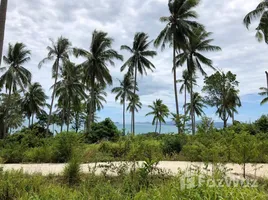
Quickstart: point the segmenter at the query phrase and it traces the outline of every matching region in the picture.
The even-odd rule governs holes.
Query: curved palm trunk
[[[134,88],[134,95],[136,95],[136,91],[137,81],[137,65],[135,68],[135,81],[134,85],[135,83]],[[133,118],[132,117],[133,125],[132,123],[133,126],[133,135],[135,135],[135,109],[133,109],[133,114],[132,112]]]
[[[234,126],[235,120],[234,114],[235,115],[234,111],[232,111],[232,123]]]
[[[49,132],[49,128],[51,121],[52,109],[53,109],[55,94],[55,89],[58,78],[59,64],[59,58],[57,58],[56,69],[56,74],[54,84],[53,90],[51,103],[50,108],[48,119],[47,124],[47,135]]]
[[[159,134],[161,134],[162,124],[161,120],[160,123]]]
[[[123,105],[123,134],[125,137],[125,100],[124,98]]]
[[[67,134],[69,132],[70,118],[70,101],[69,99],[68,106],[68,110],[67,123]]]
[[[1,65],[3,49],[4,39],[5,30],[6,16],[7,10],[8,0],[1,0],[0,3],[1,1],[0,10],[0,65]]]
[[[175,38],[174,36],[173,43],[173,67],[174,83],[174,88],[175,96],[176,110],[176,114],[179,115],[179,107],[177,89],[177,84],[176,69],[176,43]],[[180,135],[180,127],[178,127],[178,132]]]
[[[190,93],[191,97],[191,114],[192,128],[192,134],[195,135],[195,121],[194,116],[193,103],[194,99],[193,101],[193,86],[192,77],[192,73],[191,75],[191,95]]]
[[[158,120],[157,119],[156,124],[155,133],[157,133],[158,124]]]

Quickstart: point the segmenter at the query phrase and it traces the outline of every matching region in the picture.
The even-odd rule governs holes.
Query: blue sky
[[[49,38],[55,39],[62,35],[70,39],[74,47],[88,48],[91,40],[91,33],[96,29],[108,32],[115,40],[113,47],[119,51],[122,44],[131,45],[133,37],[136,32],[143,31],[149,34],[150,38],[154,39],[165,26],[159,22],[159,17],[168,15],[167,0],[82,0],[78,2],[73,0],[26,0],[22,4],[21,0],[11,0],[8,7],[5,46],[4,53],[8,43],[24,42],[32,52],[32,59],[26,67],[33,73],[33,80],[41,83],[47,94],[51,95],[50,87],[53,83],[51,77],[51,63],[46,64],[41,70],[37,68],[38,63],[46,56],[46,46],[50,45]],[[268,112],[268,105],[260,106],[261,97],[257,95],[260,87],[264,87],[266,83],[264,71],[268,69],[268,49],[266,44],[256,42],[254,29],[255,23],[249,31],[242,24],[243,17],[250,11],[256,7],[259,1],[253,0],[230,0],[226,1],[214,0],[201,0],[200,5],[196,9],[199,15],[198,21],[204,24],[207,30],[213,33],[214,44],[223,47],[221,52],[205,54],[214,61],[214,66],[223,71],[231,71],[237,74],[237,78],[240,83],[240,94],[243,105],[235,119],[248,122],[256,120],[259,116]],[[155,73],[150,73],[145,77],[139,77],[140,97],[144,107],[137,115],[137,121],[151,121],[150,117],[144,115],[149,111],[147,107],[157,98],[161,98],[169,107],[171,111],[175,111],[173,88],[173,80],[171,71],[172,61],[172,51],[167,48],[164,52],[158,51],[158,56],[152,60],[156,67]],[[99,113],[100,118],[110,117],[115,121],[121,121],[122,111],[121,105],[115,102],[109,87],[108,91],[107,103],[104,110]],[[117,78],[121,79],[124,75],[119,71],[123,63],[116,61],[116,67],[109,67],[114,80],[114,86],[118,85]],[[206,110],[207,115],[216,121],[220,120],[214,115],[215,109],[211,108]],[[200,86],[195,90],[200,92],[203,85],[203,78],[199,75],[198,83]],[[177,73],[179,78],[184,68],[180,68]],[[126,60],[129,55],[121,51]],[[180,101],[182,105],[183,96],[180,96]],[[206,70],[210,75],[212,70]],[[77,64],[83,60],[76,60]]]

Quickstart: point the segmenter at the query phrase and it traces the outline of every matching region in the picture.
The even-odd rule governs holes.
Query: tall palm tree
[[[59,37],[55,43],[51,38],[50,40],[52,44],[51,48],[49,45],[47,48],[48,52],[47,57],[42,60],[39,64],[39,68],[45,63],[48,61],[54,61],[52,69],[52,77],[55,79],[54,82],[53,92],[52,92],[50,109],[48,118],[47,127],[47,133],[49,132],[49,128],[51,120],[53,105],[54,105],[55,91],[55,87],[59,77],[60,73],[60,67],[65,61],[69,60],[69,55],[71,44],[68,39],[61,36],[60,39]]]
[[[129,100],[129,104],[127,108],[127,111],[130,111],[131,113],[138,112],[140,108],[141,110],[142,106],[142,102],[141,104],[140,99],[138,95],[135,95],[131,96]],[[135,122],[133,114],[131,117],[131,131],[134,136],[135,134]]]
[[[29,121],[29,126],[30,128],[31,120],[30,120],[32,117],[32,124],[33,126],[33,121],[35,113],[36,114],[42,114],[44,111],[44,107],[46,107],[47,106],[46,101],[48,98],[45,93],[41,85],[37,82],[30,85],[28,90],[25,94],[22,100],[22,107]]]
[[[154,104],[152,105],[147,106],[153,110],[145,115],[147,116],[149,115],[153,115],[154,117],[152,123],[152,125],[156,125],[155,132],[157,132],[158,122],[160,126],[159,131],[159,135],[161,132],[161,126],[162,122],[165,123],[165,117],[168,117],[169,115],[169,111],[168,107],[164,104],[163,105],[163,101],[159,99],[158,99],[152,103]]]
[[[0,3],[0,67],[1,65],[2,59],[2,55],[4,42],[5,26],[6,20],[6,16],[7,10],[8,0],[1,0]]]
[[[177,87],[176,58],[176,51],[178,50],[180,51],[183,45],[187,42],[187,38],[192,34],[192,28],[202,26],[196,22],[192,20],[197,18],[197,14],[193,9],[199,4],[200,0],[169,0],[168,6],[169,8],[170,16],[160,18],[160,21],[166,24],[165,28],[161,31],[154,43],[157,48],[161,45],[163,51],[165,49],[166,43],[173,47],[173,65],[172,69],[174,78],[174,88],[176,108],[176,114],[179,115],[179,107]],[[177,132],[180,132],[179,127]]]
[[[260,19],[260,21],[256,29],[257,33],[256,34],[257,39],[260,41],[262,41],[264,37],[265,42],[268,43],[268,9],[268,0],[262,0],[254,10],[248,13],[245,17],[243,21],[244,25],[248,28],[252,23],[252,21],[256,19]]]
[[[132,54],[131,55],[131,56],[125,63],[121,68],[121,71],[124,71],[128,66],[128,73],[135,77],[134,78],[135,85],[137,85],[137,79],[138,73],[142,75],[144,74],[147,75],[147,70],[149,70],[154,71],[152,70],[156,68],[155,67],[151,61],[147,58],[152,58],[157,55],[156,51],[150,50],[149,49],[150,45],[153,41],[148,41],[149,37],[148,35],[142,32],[139,32],[135,34],[133,43],[132,47],[126,46],[128,45],[123,45],[121,46],[121,50],[125,50]],[[132,119],[134,122],[132,123],[135,123],[135,110],[134,108],[132,115]],[[134,95],[136,95],[136,87],[134,87]]]
[[[201,54],[204,52],[211,52],[220,51],[221,49],[219,46],[211,45],[211,42],[213,42],[213,39],[208,38],[210,37],[212,33],[211,32],[207,32],[202,28],[195,28],[197,29],[193,29],[193,34],[190,38],[189,36],[189,41],[185,44],[183,52],[177,56],[177,64],[178,66],[183,65],[186,61],[187,65],[187,69],[191,76],[192,77],[193,77],[197,70],[201,72],[202,75],[206,76],[206,72],[204,70],[202,65],[208,66],[210,68],[214,70],[217,70],[213,67],[213,63],[212,60]],[[195,134],[195,126],[193,104],[191,107],[192,129],[193,134]],[[193,89],[193,83],[191,80],[191,102],[195,101],[194,100]],[[193,80],[193,78],[190,79]]]
[[[195,120],[195,116],[201,117],[201,116],[205,115],[204,110],[203,112],[203,108],[206,108],[205,101],[199,93],[195,92],[193,95],[193,102],[191,103],[187,103],[186,105],[187,113],[191,112],[193,106],[194,122]]]
[[[260,88],[261,92],[260,91],[259,95],[264,96],[266,97],[261,101],[261,105],[263,105],[267,103],[268,101],[268,88],[262,87]]]
[[[125,135],[125,116],[126,104],[126,100],[130,99],[134,94],[133,91],[135,86],[134,78],[130,75],[132,74],[127,73],[124,77],[123,81],[120,81],[119,79],[120,85],[120,86],[112,89],[112,93],[115,93],[116,95],[115,100],[117,101],[119,98],[120,100],[120,102],[123,106],[123,132]],[[138,87],[136,86],[135,90],[139,91],[138,90]]]
[[[109,37],[107,33],[100,31],[95,30],[92,35],[92,39],[89,51],[82,49],[74,48],[74,54],[76,57],[80,56],[86,59],[80,66],[82,68],[84,76],[82,81],[88,85],[88,87],[95,88],[95,84],[100,84],[104,86],[107,84],[112,85],[112,77],[108,68],[108,63],[113,66],[115,65],[113,60],[115,59],[119,60],[123,60],[123,56],[119,54],[113,49],[112,50],[113,39]],[[92,115],[94,107],[93,102],[95,101],[91,101],[92,103],[89,110],[88,117],[88,122],[87,127],[89,131],[91,122],[94,122],[94,115]],[[91,99],[94,99],[94,88],[90,93]]]
[[[67,133],[69,130],[70,121],[71,115],[71,109],[73,102],[77,102],[77,98],[82,99],[86,97],[84,85],[80,82],[79,69],[75,64],[69,61],[65,61],[63,66],[62,76],[62,80],[59,81],[54,85],[51,87],[55,88],[55,96],[58,97],[59,101],[60,102],[62,106],[66,108],[67,118]]]

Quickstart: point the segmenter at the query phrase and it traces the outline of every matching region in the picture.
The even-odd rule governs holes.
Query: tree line
[[[168,47],[173,49],[172,57],[173,61],[172,69],[176,110],[172,114],[162,100],[158,99],[149,107],[152,111],[146,115],[153,115],[153,123],[156,127],[155,132],[161,132],[161,125],[170,114],[178,128],[178,133],[185,132],[190,121],[192,134],[195,134],[196,118],[205,114],[203,108],[207,106],[216,107],[216,114],[223,120],[225,128],[230,117],[234,121],[234,117],[241,102],[239,96],[238,82],[235,75],[231,72],[225,73],[217,70],[213,65],[213,61],[204,53],[221,51],[220,47],[213,44],[212,33],[207,31],[204,25],[197,21],[198,16],[195,9],[199,4],[200,0],[169,0],[168,5],[170,15],[159,19],[165,25],[155,40],[150,40],[148,34],[140,31],[134,35],[132,45],[122,45],[121,50],[129,52],[129,56],[125,61],[122,55],[113,48],[114,40],[104,31],[93,31],[90,45],[88,49],[84,49],[73,47],[70,40],[61,36],[55,41],[51,39],[51,44],[47,48],[47,56],[39,63],[38,67],[42,67],[46,63],[52,63],[52,77],[55,83],[51,86],[52,92],[50,105],[46,103],[48,98],[39,83],[32,83],[32,73],[24,66],[31,60],[31,52],[24,43],[9,44],[8,51],[3,58],[5,67],[1,68],[0,87],[2,91],[0,102],[0,138],[6,136],[11,129],[15,129],[22,125],[24,117],[28,119],[30,127],[33,123],[34,117],[46,119],[47,132],[51,124],[58,124],[62,127],[66,123],[68,133],[70,127],[78,131],[84,123],[86,131],[90,131],[92,123],[96,121],[96,111],[102,110],[106,99],[106,87],[113,84],[113,80],[109,67],[114,66],[116,60],[124,61],[120,70],[125,73],[123,80],[119,80],[120,85],[112,89],[112,93],[116,94],[116,100],[121,102],[123,109],[123,129],[125,134],[125,111],[131,112],[131,132],[135,134],[135,113],[143,107],[138,94],[139,90],[137,77],[152,72],[156,68],[152,60],[157,54],[153,46],[162,50]],[[250,25],[253,19],[262,16],[257,30],[257,36],[259,40],[264,39],[267,43],[266,9],[268,5],[267,1],[262,1],[257,8],[246,16],[244,20],[246,27]],[[195,91],[197,83],[197,72],[204,76],[204,86],[202,90],[206,95],[203,97]],[[82,63],[77,64],[71,61],[71,55],[83,59]],[[184,105],[179,106],[179,93],[184,93]],[[182,77],[178,79],[177,68],[185,67]],[[214,70],[214,74],[208,76],[204,67]],[[262,88],[262,95],[268,95],[267,88]],[[49,114],[45,113],[45,108],[49,108]],[[182,85],[178,92],[178,83]],[[187,103],[187,95],[191,97]],[[53,107],[58,108],[54,113]]]

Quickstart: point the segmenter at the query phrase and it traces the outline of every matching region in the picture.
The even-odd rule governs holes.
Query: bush
[[[66,133],[68,132],[64,132],[59,134],[54,138],[54,146],[53,146],[55,153],[55,162],[68,162],[76,149],[82,145],[82,135],[78,133],[72,132]]]
[[[162,143],[163,153],[165,155],[171,155],[175,153],[180,153],[184,144],[186,143],[186,136],[184,135],[166,135],[163,139],[163,145]]]
[[[46,163],[53,162],[54,158],[54,154],[53,147],[50,145],[44,145],[44,146],[32,148],[28,149],[24,154],[23,158],[23,162],[41,163]]]
[[[80,162],[78,162],[78,159],[73,156],[73,157],[68,163],[65,167],[64,170],[63,174],[64,178],[67,182],[70,185],[74,185],[79,183],[80,181],[81,170],[80,166]]]
[[[116,126],[111,119],[107,118],[105,120],[99,123],[93,123],[91,127],[91,131],[87,134],[86,135],[86,141],[89,143],[94,143],[98,142],[102,140],[115,141],[119,139],[120,132],[119,131]]]
[[[112,154],[114,158],[121,158],[127,153],[128,149],[126,147],[125,142],[120,141],[120,142],[115,143],[109,142],[102,142],[100,145],[99,149],[101,152],[108,153]]]

